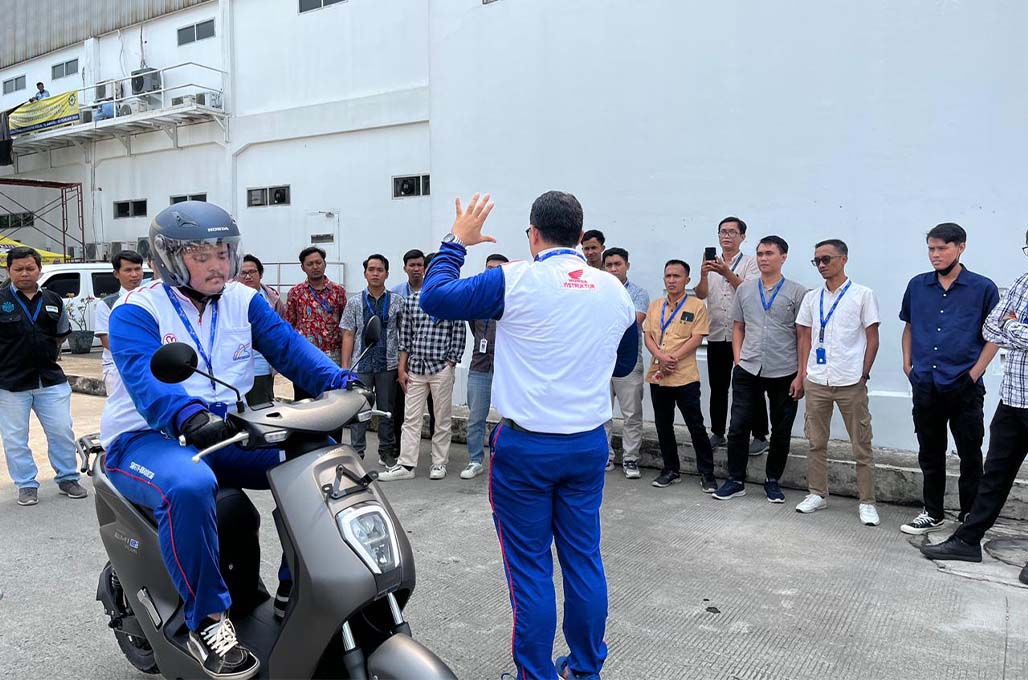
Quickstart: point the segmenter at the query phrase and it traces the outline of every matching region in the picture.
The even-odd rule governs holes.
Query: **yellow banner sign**
[[[9,114],[8,124],[11,135],[25,134],[63,125],[79,123],[79,104],[77,92],[69,92],[22,105]]]

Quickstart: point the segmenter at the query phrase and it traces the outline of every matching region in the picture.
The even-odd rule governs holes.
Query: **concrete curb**
[[[875,487],[878,501],[919,507],[922,502],[922,476],[915,452],[875,448]],[[832,496],[858,497],[854,461],[849,443],[845,441],[832,441],[829,445],[829,483]],[[806,462],[809,446],[805,439],[793,438],[789,461],[780,484],[787,489],[806,490]],[[1003,517],[1021,520],[1028,520],[1028,475],[1023,467],[1021,476],[1016,480],[1003,510]],[[645,423],[640,464],[644,468],[661,469],[661,458],[653,423]],[[959,508],[957,485],[960,463],[954,455],[947,460],[947,492],[944,506],[955,514]],[[676,432],[683,472],[695,474],[696,458],[687,429],[682,425],[677,425]],[[94,396],[106,396],[102,379],[73,375],[67,375],[73,391]],[[455,405],[452,427],[452,441],[466,444],[468,408]],[[764,455],[750,459],[747,482],[757,485],[751,492],[758,493],[763,482]],[[723,448],[715,451],[715,473],[721,480],[726,477],[726,454]],[[619,452],[621,444],[621,420],[615,419],[612,446]],[[492,412],[488,420],[489,430],[499,419]],[[422,437],[428,438],[428,420],[426,416]],[[371,429],[377,430],[377,418],[371,423]]]

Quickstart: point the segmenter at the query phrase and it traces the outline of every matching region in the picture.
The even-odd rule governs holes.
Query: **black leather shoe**
[[[920,546],[920,551],[927,557],[934,560],[954,560],[972,562],[982,562],[981,545],[972,545],[960,539],[955,535],[951,535],[945,542],[937,544],[925,544]]]
[[[1028,585],[1028,564],[1026,564],[1024,568],[1020,571],[1019,579],[1021,583]]]

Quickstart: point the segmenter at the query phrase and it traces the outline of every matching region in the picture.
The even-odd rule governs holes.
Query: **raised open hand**
[[[482,234],[482,230],[485,222],[494,205],[490,200],[491,195],[487,194],[480,198],[480,194],[476,193],[469,203],[466,210],[462,209],[461,199],[456,197],[456,218],[450,231],[468,247],[485,242],[497,242],[493,236]]]

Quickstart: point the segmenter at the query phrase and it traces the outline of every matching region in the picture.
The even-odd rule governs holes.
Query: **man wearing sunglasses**
[[[1003,298],[988,315],[982,331],[988,341],[1009,351],[1001,387],[1001,399],[990,426],[990,443],[984,472],[973,504],[961,525],[948,540],[935,545],[925,544],[919,548],[930,559],[982,562],[981,542],[986,531],[993,526],[1009,494],[1018,472],[1028,453],[1028,273],[1017,279]],[[1028,565],[1024,565],[1019,576],[1020,581],[1028,586]],[[1022,249],[1028,255],[1028,245]]]
[[[901,526],[902,533],[918,535],[941,530],[945,523],[943,507],[946,481],[947,425],[952,434],[960,461],[959,490],[960,513],[958,519],[962,522],[973,505],[982,473],[982,446],[984,435],[983,405],[985,390],[981,377],[999,349],[982,335],[982,326],[999,300],[997,287],[989,278],[973,273],[959,262],[966,247],[966,231],[956,223],[942,223],[928,232],[926,241],[933,271],[916,276],[908,283],[899,317],[906,323],[902,337],[904,369],[912,385],[914,426],[919,445],[919,462],[923,475],[924,510],[910,522]]]
[[[806,431],[810,446],[808,457],[808,496],[795,507],[798,513],[811,513],[827,507],[828,488],[827,448],[833,411],[837,404],[853,447],[859,496],[859,516],[862,524],[876,527],[880,522],[875,505],[871,422],[867,385],[879,346],[879,306],[872,290],[849,279],[845,271],[849,247],[842,240],[832,239],[816,243],[813,262],[826,284],[807,293],[802,302],[796,322],[799,333],[799,356],[807,362],[800,372],[804,380]]]

